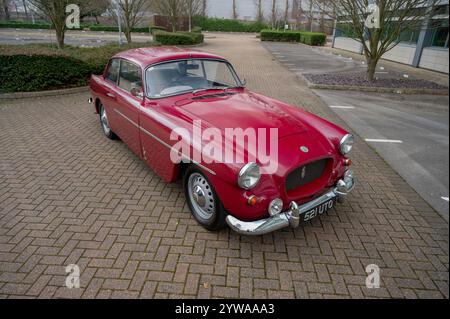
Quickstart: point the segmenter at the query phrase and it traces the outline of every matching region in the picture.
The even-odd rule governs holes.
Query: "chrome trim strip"
[[[122,113],[118,110],[114,108],[114,111],[120,115],[124,118],[129,122],[135,126],[135,127],[139,128],[139,125],[129,118]]]
[[[123,114],[123,113],[116,109],[113,110],[136,127],[145,133],[145,134],[154,139],[164,146],[171,150],[171,151],[178,152],[173,147],[166,143],[156,136],[137,124],[132,120]],[[213,175],[217,174],[212,170],[205,166],[199,163],[194,161],[187,156],[183,155],[182,153],[182,157],[200,167],[206,171]]]

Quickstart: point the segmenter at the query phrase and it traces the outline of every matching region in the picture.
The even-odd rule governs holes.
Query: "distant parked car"
[[[354,179],[348,156],[353,144],[353,136],[341,128],[301,109],[249,91],[238,76],[230,63],[222,57],[206,53],[176,48],[159,47],[135,49],[120,53],[111,58],[102,75],[92,76],[90,87],[92,96],[90,100],[99,116],[104,134],[111,139],[118,137],[166,182],[182,181],[188,205],[195,219],[208,230],[218,230],[227,225],[240,234],[260,235],[286,227],[298,227],[300,222],[309,220],[324,213],[338,201],[342,201],[354,187]],[[268,166],[259,152],[254,154],[261,144],[249,139],[245,150],[227,137],[228,129],[241,129],[247,132],[276,132],[276,139],[269,140],[277,145],[276,153],[270,153]],[[234,158],[239,157],[245,161],[209,160],[193,155],[210,150],[212,144]],[[225,135],[225,139],[206,145],[205,140],[195,141],[196,129]],[[189,153],[181,152],[177,146],[183,138],[183,132],[190,136],[183,140]],[[178,156],[183,160],[174,160]]]

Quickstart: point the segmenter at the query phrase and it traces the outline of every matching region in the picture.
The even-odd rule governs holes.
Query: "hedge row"
[[[203,34],[199,33],[191,32],[177,32],[155,31],[154,34],[154,40],[159,43],[163,45],[194,45],[199,44],[204,42],[204,38]]]
[[[36,24],[20,22],[0,22],[0,28],[13,28],[36,29],[51,29],[52,27],[49,23],[36,23]],[[88,29],[91,31],[101,31],[114,32],[118,32],[118,26],[94,25],[81,25],[79,29]],[[151,28],[161,28],[159,27],[136,27],[132,28],[132,32],[147,33],[151,32]]]
[[[53,89],[59,89],[71,87],[87,85],[91,74],[101,74],[110,58],[117,53],[129,49],[141,47],[146,47],[154,45],[153,43],[134,43],[120,46],[116,44],[112,44],[94,48],[83,48],[67,46],[61,50],[53,46],[45,44],[15,45],[0,45],[0,92],[22,92],[39,91]]]
[[[34,24],[30,23],[23,23],[5,22],[1,22],[0,24],[0,28],[17,28],[36,29],[50,29],[51,27],[51,25],[50,24],[38,23]]]
[[[198,16],[193,19],[195,25],[201,28],[202,30],[207,31],[233,32],[252,32],[256,33],[268,27],[264,23],[258,22],[241,22],[237,20],[226,19],[212,18],[205,17],[201,16]]]
[[[261,30],[261,40],[264,41],[287,42],[296,42],[303,43],[308,45],[317,46],[323,46],[326,42],[326,34],[322,33],[301,31],[289,31],[267,30]]]
[[[16,55],[14,56],[0,56],[0,86],[2,91],[7,92],[26,92],[40,90],[46,90],[80,86],[86,85],[88,79],[93,70],[92,66],[82,61],[67,57],[61,56],[38,56]]]
[[[114,32],[118,32],[119,30],[120,29],[116,26],[95,25],[93,25],[89,27],[90,32],[91,31],[97,31]],[[134,27],[136,28],[132,28],[132,32],[146,33],[150,33],[151,32],[149,27]]]

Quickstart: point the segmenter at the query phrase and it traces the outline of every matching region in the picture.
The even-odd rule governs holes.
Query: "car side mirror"
[[[241,83],[244,88],[247,84],[247,80],[244,78],[241,82]]]
[[[132,95],[138,98],[143,99],[144,96],[142,88],[138,87],[135,87],[130,90],[131,95]]]

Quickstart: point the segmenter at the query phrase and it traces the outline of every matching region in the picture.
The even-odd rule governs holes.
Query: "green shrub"
[[[300,42],[308,45],[317,46],[321,46],[325,45],[326,41],[326,34],[322,33],[312,32],[301,32],[301,37]]]
[[[194,26],[196,27],[193,27],[191,31],[194,33],[200,33],[202,32],[202,28],[198,26]]]
[[[195,44],[199,44],[204,42],[204,35],[202,33],[190,32],[178,32],[189,36],[193,39],[194,43]]]
[[[36,24],[20,21],[10,21],[6,22],[0,22],[0,28],[8,28],[29,29],[52,29],[52,25],[48,23],[43,22],[35,23]],[[80,25],[80,28],[77,28],[77,30],[83,29],[90,26],[86,25]]]
[[[163,45],[193,45],[202,43],[204,40],[203,34],[199,33],[179,32],[174,33],[172,32],[159,31],[155,31],[154,36],[154,40]]]
[[[202,30],[207,31],[235,32],[252,32],[257,33],[264,29],[268,26],[260,22],[241,22],[237,20],[226,19],[212,18],[205,17],[201,16],[196,16],[193,20],[195,26],[200,27]]]
[[[37,91],[87,85],[90,74],[101,74],[109,60],[112,56],[119,52],[134,48],[154,46],[154,43],[133,43],[120,46],[116,44],[111,44],[100,47],[92,48],[83,48],[70,46],[66,46],[61,50],[54,46],[47,44],[13,45],[0,45],[0,90],[4,92]]]
[[[159,26],[151,26],[150,29],[150,33],[153,34],[155,33],[153,32],[160,31],[167,31],[165,27]]]
[[[119,30],[120,29],[116,26],[96,25],[91,25],[89,28],[90,31],[95,31],[114,32],[118,32]],[[134,27],[136,28],[132,28],[132,32],[147,33],[151,32],[149,31],[151,30],[147,27]]]
[[[17,28],[36,29],[49,29],[51,28],[51,24],[39,23],[34,24],[30,23],[12,22],[11,22],[1,22],[0,24],[0,28]]]
[[[4,92],[27,92],[31,91],[55,89],[86,85],[87,81],[93,70],[92,66],[82,61],[67,57],[61,56],[40,56],[34,55],[30,56],[22,55],[17,55],[13,56],[0,56],[0,86]]]
[[[301,31],[289,31],[267,30],[261,30],[261,40],[264,41],[287,42],[298,42],[314,46],[323,46],[326,42],[326,35],[322,33]]]
[[[267,30],[262,30],[261,33],[261,40],[264,41],[285,42],[300,42],[301,34],[301,32],[297,31],[287,31]]]

